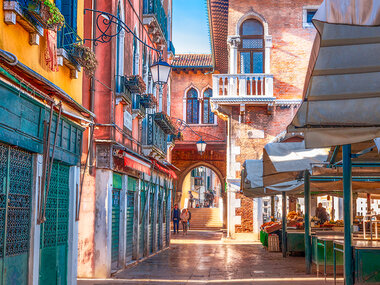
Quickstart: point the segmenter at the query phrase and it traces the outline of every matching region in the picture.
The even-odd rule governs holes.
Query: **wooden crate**
[[[278,252],[280,251],[279,240],[279,236],[275,234],[268,236],[268,251],[274,252]]]

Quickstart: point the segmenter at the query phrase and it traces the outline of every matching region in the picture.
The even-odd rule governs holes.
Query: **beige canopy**
[[[303,191],[303,181],[294,180],[286,181],[282,183],[278,183],[274,185],[269,185],[264,187],[263,178],[263,160],[246,160],[244,164],[243,164],[241,189],[242,189],[245,196],[254,198],[280,194],[281,192],[296,193]]]
[[[307,170],[311,171],[314,164],[319,164],[324,163],[327,159],[330,148],[305,149],[305,143],[303,142],[275,143],[270,143],[265,146],[263,156],[263,180],[264,186],[267,186],[284,182],[298,179],[303,176],[303,171]]]
[[[304,89],[303,102],[292,122],[288,127],[288,132],[304,132],[306,147],[310,148],[349,144],[373,139],[380,136],[380,0],[324,0],[313,19],[317,32],[311,55]]]

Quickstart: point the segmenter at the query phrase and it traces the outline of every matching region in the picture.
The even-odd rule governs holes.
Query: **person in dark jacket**
[[[171,217],[172,215],[173,226],[174,234],[179,233],[179,224],[181,212],[179,208],[178,209],[178,204],[175,204],[174,206],[174,210],[173,208]]]
[[[324,222],[328,221],[328,215],[326,210],[327,209],[322,206],[322,203],[319,203],[317,209],[316,207],[316,212],[315,216],[319,219],[321,224],[326,223]]]

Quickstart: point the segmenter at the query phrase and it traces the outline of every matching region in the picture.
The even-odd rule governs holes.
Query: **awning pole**
[[[310,215],[310,211],[311,207],[310,203],[311,199],[310,188],[310,174],[308,170],[306,170],[304,174],[304,189],[305,221],[305,248],[306,270],[306,274],[311,274],[312,260],[312,256],[311,252],[312,248],[311,240]]]
[[[353,262],[352,241],[352,179],[352,172],[351,149],[351,145],[343,145],[343,191],[344,213],[344,277],[346,285],[353,285],[353,267],[352,260]]]
[[[283,257],[286,257],[287,249],[286,233],[287,229],[285,228],[287,228],[286,203],[286,193],[284,190],[282,193],[282,249]]]
[[[271,217],[272,215],[271,221],[275,221],[276,214],[275,211],[275,196],[271,196]]]

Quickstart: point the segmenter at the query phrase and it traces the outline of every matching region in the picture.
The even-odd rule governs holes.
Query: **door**
[[[144,214],[145,208],[146,194],[146,190],[144,186],[140,194],[140,216],[139,235],[139,256],[142,257],[143,257],[144,249],[144,227],[145,223]]]
[[[114,173],[113,175],[113,179],[112,202],[112,225],[111,248],[111,261],[112,265],[111,268],[115,270],[118,268],[119,252],[119,247],[120,225],[120,194],[122,187],[122,176],[118,174]]]
[[[32,160],[32,154],[12,147],[4,144],[0,144],[0,221],[0,284],[27,284],[28,276],[28,261],[30,237],[31,203],[33,169]]]
[[[67,284],[67,264],[68,258],[67,254],[68,248],[69,209],[70,188],[69,187],[69,173],[70,167],[54,160],[53,164],[50,182],[50,187],[47,198],[45,222],[41,224],[40,257],[40,269],[39,284]]]
[[[127,201],[126,226],[126,260],[127,262],[132,260],[133,244],[133,237],[134,217],[135,202],[134,198],[137,187],[138,180],[132,177],[128,177]]]
[[[163,189],[161,186],[160,189],[158,199],[158,204],[157,221],[157,246],[159,250],[162,249],[162,226],[163,220],[161,219],[163,210],[162,209],[162,203]]]

